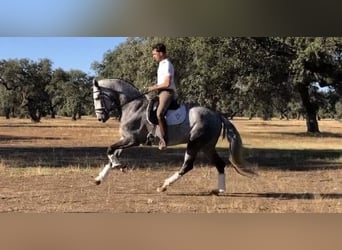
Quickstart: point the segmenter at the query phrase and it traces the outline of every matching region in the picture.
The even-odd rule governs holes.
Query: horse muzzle
[[[98,121],[105,123],[109,118],[109,115],[105,114],[106,113],[102,113],[100,114],[96,114]]]

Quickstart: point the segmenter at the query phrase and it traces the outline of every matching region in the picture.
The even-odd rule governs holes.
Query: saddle
[[[186,108],[184,104],[180,104],[177,100],[173,100],[167,110],[165,117],[167,125],[176,125],[180,124],[185,121],[186,113]],[[159,97],[157,96],[153,98],[152,98],[149,103],[147,107],[146,113],[148,122],[155,125],[158,125],[158,121],[156,113],[159,103]]]

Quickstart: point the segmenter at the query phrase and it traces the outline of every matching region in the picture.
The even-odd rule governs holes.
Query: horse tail
[[[226,118],[222,115],[221,114],[221,119],[223,126],[223,131],[222,136],[223,140],[227,135],[227,141],[228,141],[230,145],[229,150],[229,160],[234,169],[241,175],[249,177],[255,176],[256,174],[255,172],[250,169],[245,168],[246,162],[242,159],[242,154],[243,146],[241,137],[238,131],[234,125]]]

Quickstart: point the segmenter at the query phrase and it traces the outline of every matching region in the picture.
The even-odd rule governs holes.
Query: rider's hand
[[[147,87],[147,89],[149,92],[152,91],[156,90],[156,85],[152,85],[152,86]]]

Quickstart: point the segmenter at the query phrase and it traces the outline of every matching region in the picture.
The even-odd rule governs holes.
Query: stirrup
[[[155,137],[154,136],[151,132],[147,135],[145,144],[149,146],[152,146],[155,140]]]

